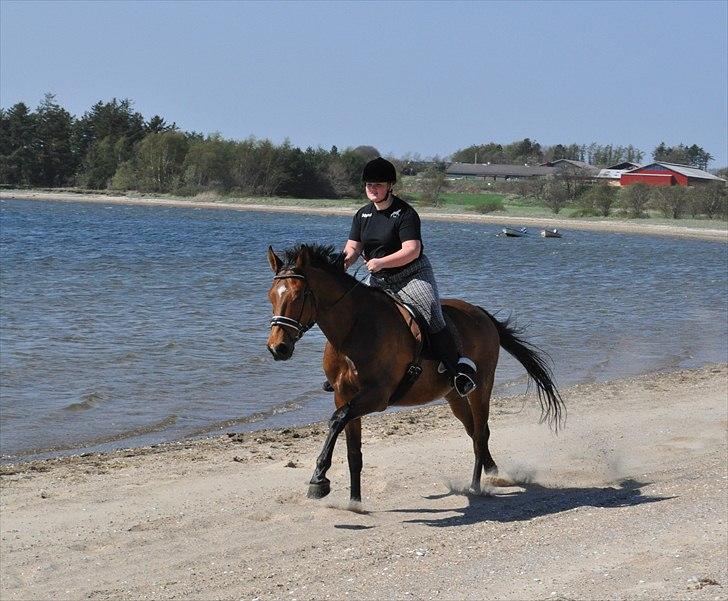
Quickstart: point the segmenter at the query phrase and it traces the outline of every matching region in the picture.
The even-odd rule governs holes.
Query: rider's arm
[[[361,242],[349,239],[346,244],[343,252],[345,257],[344,262],[345,269],[348,269],[349,266],[354,263],[361,253],[363,248],[363,243]]]
[[[391,254],[381,258],[371,259],[366,263],[370,271],[375,272],[385,268],[394,268],[403,266],[409,264],[420,256],[421,244],[421,240],[407,240],[402,242],[402,248]]]

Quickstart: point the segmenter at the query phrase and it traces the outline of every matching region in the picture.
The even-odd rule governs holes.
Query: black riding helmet
[[[390,162],[382,157],[379,157],[368,162],[363,169],[362,178],[363,182],[382,182],[395,183],[397,179],[394,165]]]

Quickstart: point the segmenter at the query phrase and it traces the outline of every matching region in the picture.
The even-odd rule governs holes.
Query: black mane
[[[283,267],[291,269],[296,266],[296,262],[304,247],[307,248],[310,261],[310,264],[314,267],[323,269],[331,273],[353,277],[346,273],[343,267],[343,253],[335,249],[334,245],[327,245],[315,243],[304,244],[302,243],[283,251]]]

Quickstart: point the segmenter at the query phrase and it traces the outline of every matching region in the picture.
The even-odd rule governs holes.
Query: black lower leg
[[[482,433],[478,440],[474,437],[474,449],[476,457],[475,465],[470,490],[475,493],[481,493],[481,476],[483,472],[488,475],[494,475],[498,472],[497,467],[491,455],[488,447],[490,432],[486,422],[482,428]]]
[[[497,475],[498,471],[497,466],[490,453],[489,448],[489,441],[490,431],[486,422],[484,429],[483,458],[483,466],[484,472],[488,475]]]
[[[483,463],[479,457],[476,457],[470,488],[470,492],[477,494],[481,492],[481,475],[483,467]]]
[[[311,479],[308,492],[308,498],[322,498],[329,494],[330,490],[330,482],[326,477],[326,473],[331,465],[332,457],[335,444],[338,436],[350,420],[350,407],[348,404],[341,407],[334,412],[329,422],[329,432],[321,452],[317,460],[315,471]]]

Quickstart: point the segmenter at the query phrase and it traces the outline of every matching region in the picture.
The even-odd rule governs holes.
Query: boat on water
[[[524,237],[527,233],[527,229],[524,227],[518,229],[506,227],[503,227],[501,232],[497,234],[498,236],[509,237]]]
[[[545,238],[560,238],[563,236],[562,235],[558,230],[554,228],[555,229],[543,229],[541,232],[541,236]]]

